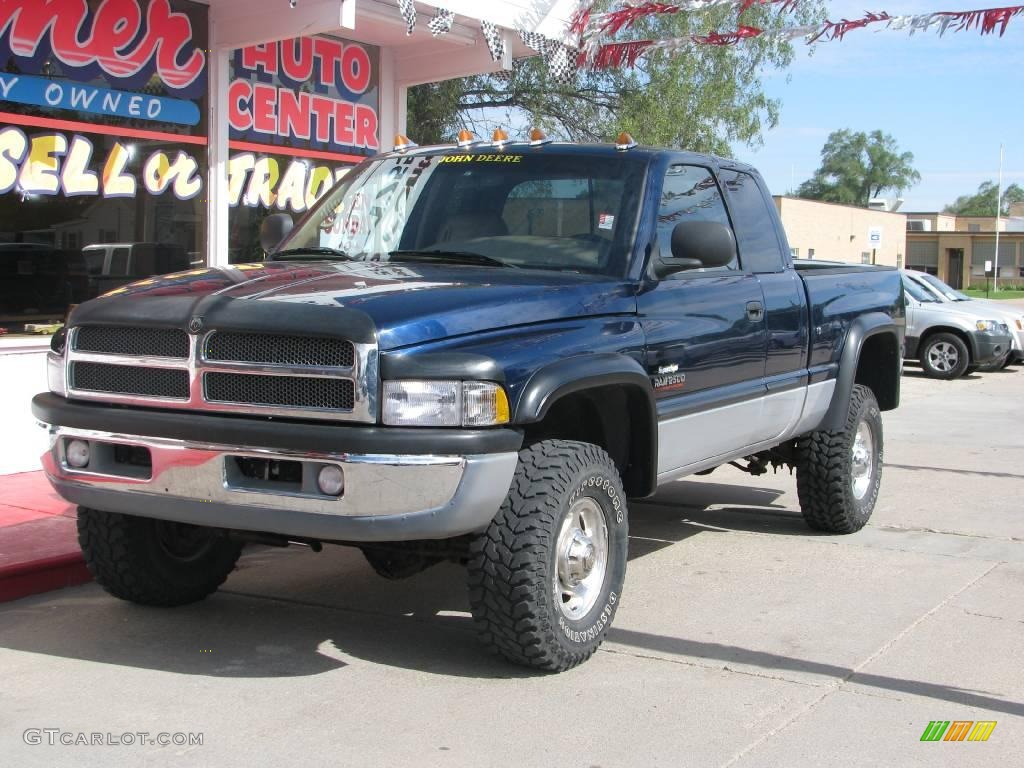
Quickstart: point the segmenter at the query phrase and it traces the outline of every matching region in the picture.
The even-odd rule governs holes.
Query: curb
[[[27,562],[14,564],[0,568],[0,602],[6,602],[41,593],[89,582],[93,579],[80,553],[69,553]]]

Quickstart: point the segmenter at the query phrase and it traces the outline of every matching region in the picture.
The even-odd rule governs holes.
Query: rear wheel
[[[880,411],[872,391],[863,385],[855,385],[851,397],[846,424],[841,431],[816,431],[800,439],[798,444],[797,483],[798,495],[803,515],[810,528],[831,533],[852,533],[864,527],[870,518],[878,496],[882,471],[883,437]]]
[[[567,670],[592,656],[607,634],[620,599],[627,559],[628,523],[624,489],[612,459],[597,445],[572,441],[547,439],[519,452],[519,463],[509,494],[490,526],[471,543],[468,570],[471,609],[482,641],[509,661],[551,671]]]
[[[923,370],[929,377],[948,380],[958,378],[965,374],[971,361],[969,351],[963,340],[951,333],[937,333],[928,337],[922,346],[919,357]]]
[[[241,553],[242,545],[214,529],[79,507],[77,523],[79,542],[87,565],[96,580],[106,591],[119,598],[146,605],[176,606],[201,600],[218,589],[233,569]]]

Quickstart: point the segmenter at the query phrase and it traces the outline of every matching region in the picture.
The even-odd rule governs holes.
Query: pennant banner
[[[788,27],[769,32],[756,27],[741,25],[731,31],[656,40],[648,39],[590,45],[582,44],[577,56],[577,66],[595,69],[605,69],[622,66],[633,66],[639,58],[653,51],[661,51],[673,55],[696,45],[731,46],[751,38],[767,34],[785,40],[803,40],[807,45],[822,42],[840,41],[852,31],[880,24],[892,30],[908,30],[910,34],[935,30],[941,36],[950,31],[957,32],[977,29],[981,35],[996,34],[1002,36],[1011,20],[1024,14],[1024,5],[965,11],[939,11],[930,13],[894,16],[884,12],[868,13],[857,19],[843,19],[837,22],[827,21],[820,25],[808,25]],[[674,13],[676,10],[650,10],[654,6],[672,9],[679,7],[650,3],[622,9],[638,11],[645,7],[648,13]],[[774,0],[748,0],[739,6],[741,12],[754,4],[771,2]]]

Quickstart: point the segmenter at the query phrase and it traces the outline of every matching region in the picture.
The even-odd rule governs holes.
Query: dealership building
[[[263,258],[258,241],[259,222],[270,212],[303,213],[354,163],[392,147],[395,134],[405,132],[407,89],[414,85],[511,68],[511,60],[563,45],[575,0],[400,2],[396,0],[209,0],[208,4],[183,0],[7,0],[0,9],[0,315],[0,327],[62,316],[67,307],[131,278],[205,265],[224,266]]]

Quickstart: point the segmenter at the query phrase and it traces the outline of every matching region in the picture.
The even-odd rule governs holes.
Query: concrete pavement
[[[631,558],[622,605],[608,642],[588,664],[559,676],[532,674],[484,655],[471,634],[461,569],[446,564],[401,583],[376,578],[355,550],[259,550],[246,555],[221,592],[201,604],[174,610],[146,609],[116,601],[91,584],[0,606],[0,751],[9,765],[233,765],[600,766],[982,766],[1018,764],[1024,749],[1024,535],[1020,509],[1024,488],[1024,368],[949,382],[932,382],[910,370],[904,379],[903,408],[885,416],[887,464],[879,506],[868,529],[847,537],[816,536],[803,525],[789,474],[750,477],[731,468],[670,485],[652,502],[631,508]],[[203,732],[202,746],[56,746],[24,744],[26,728],[58,728],[70,733]],[[996,720],[997,726],[985,743],[920,742],[930,720]]]

